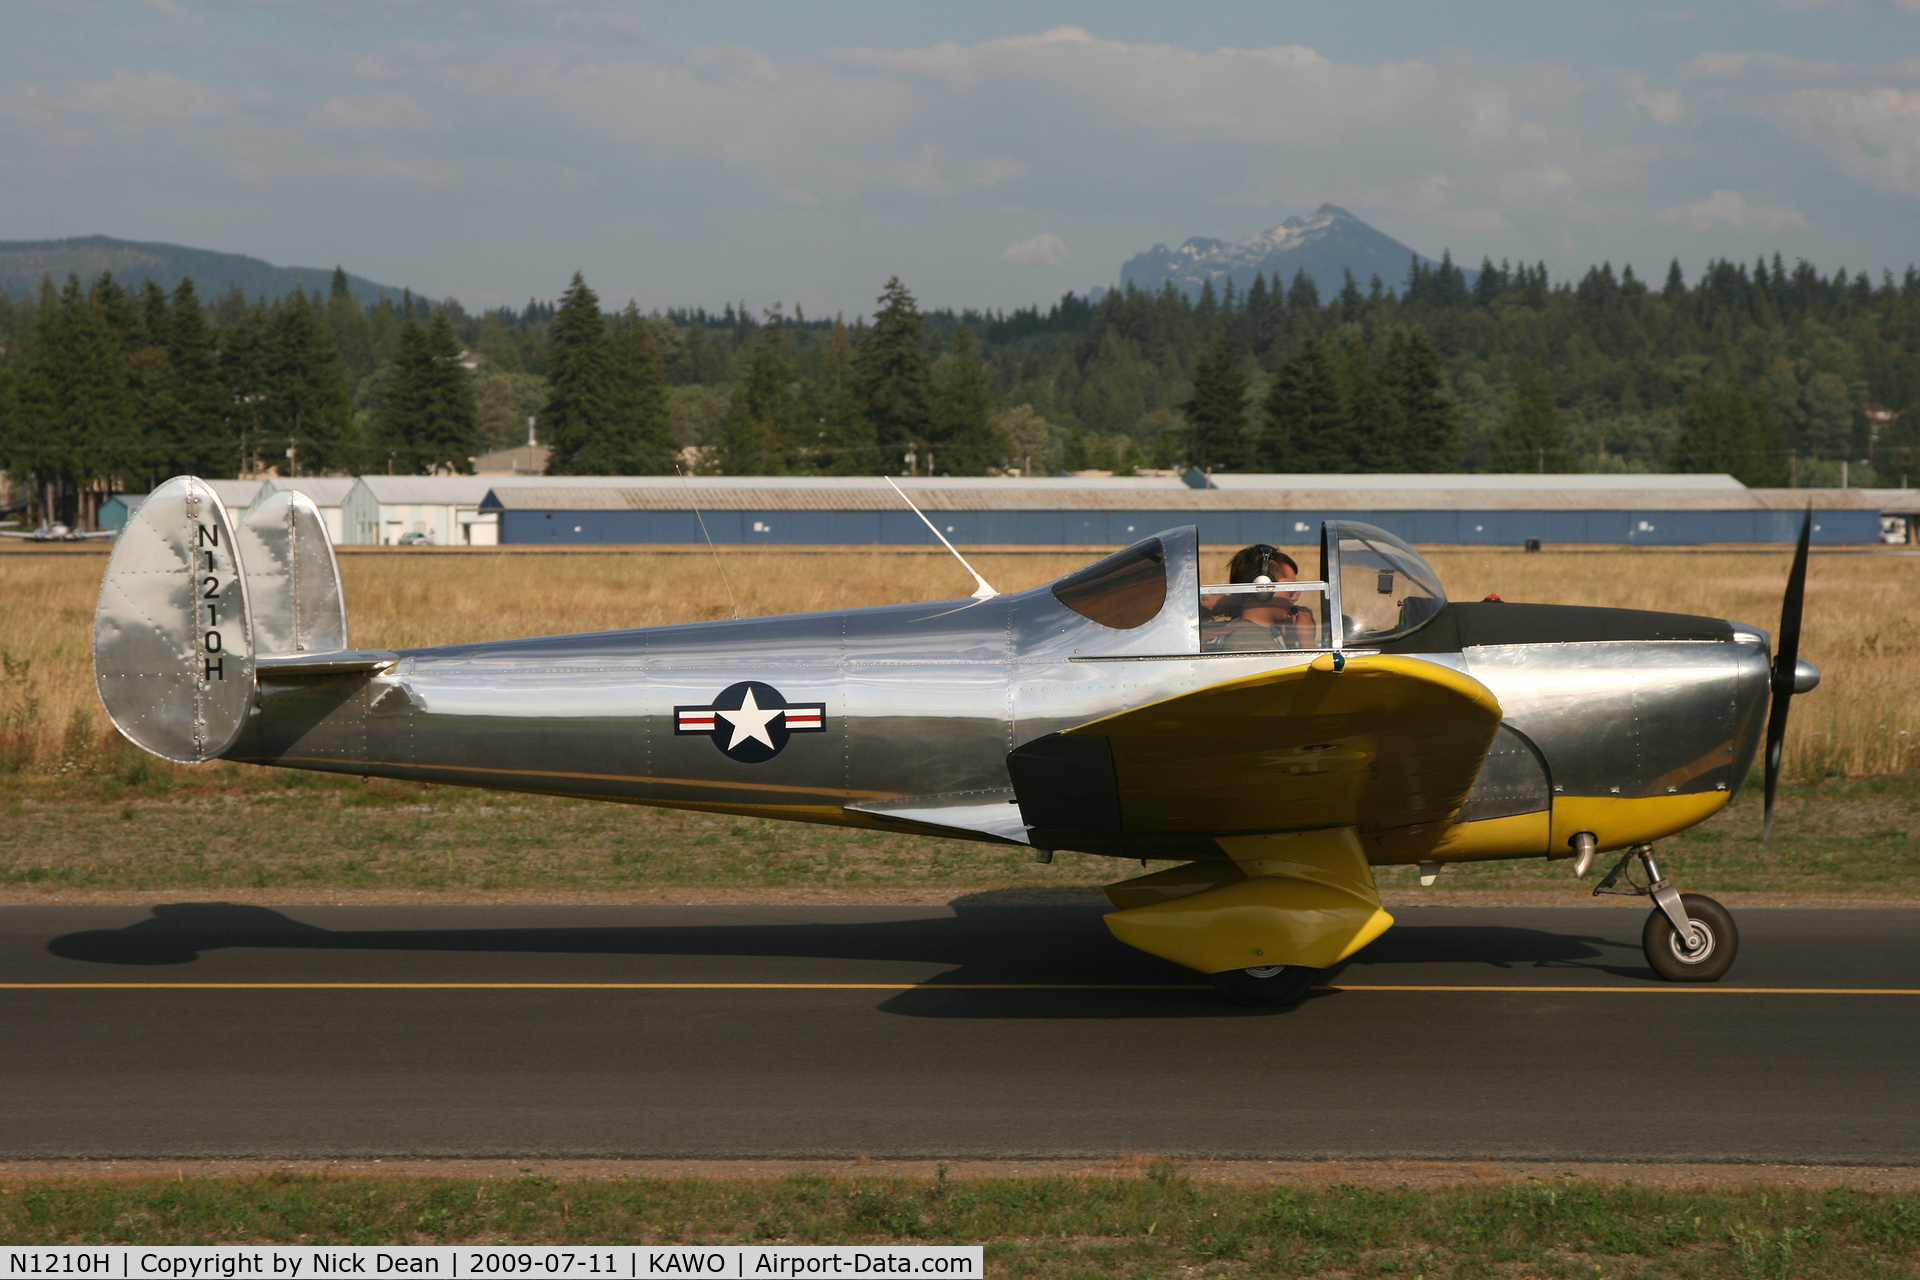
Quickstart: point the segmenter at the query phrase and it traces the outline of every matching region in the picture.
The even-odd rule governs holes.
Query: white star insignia
[[[726,750],[731,751],[750,739],[759,740],[771,749],[775,747],[768,729],[769,722],[774,718],[782,715],[784,709],[762,709],[757,706],[751,687],[745,693],[741,707],[735,710],[716,709],[716,714],[726,719],[733,727],[732,737]]]

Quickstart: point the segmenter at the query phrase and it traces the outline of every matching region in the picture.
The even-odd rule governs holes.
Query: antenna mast
[[[998,594],[952,545],[941,532],[894,482],[891,476],[883,477],[895,491],[922,520],[946,548],[962,565],[977,583],[977,587],[971,598],[982,600],[993,598]]]
[[[737,602],[732,592],[720,559],[697,503],[693,507],[696,518],[699,523],[720,577],[727,592],[734,619],[740,618]],[[676,463],[676,471],[683,483],[683,488],[691,491],[692,487],[683,469]]]

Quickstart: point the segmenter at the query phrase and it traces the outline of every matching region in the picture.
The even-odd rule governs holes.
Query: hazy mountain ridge
[[[1210,237],[1192,237],[1175,250],[1161,244],[1128,260],[1121,269],[1121,282],[1156,292],[1168,281],[1190,296],[1197,295],[1204,283],[1211,281],[1217,294],[1229,278],[1242,295],[1260,273],[1290,285],[1296,272],[1304,270],[1326,299],[1339,291],[1348,270],[1364,290],[1375,274],[1390,289],[1404,286],[1415,251],[1330,202],[1307,218],[1291,217],[1270,230],[1232,242]],[[1434,260],[1418,255],[1430,267]]]
[[[280,267],[254,257],[156,242],[134,242],[98,235],[58,240],[0,241],[0,289],[13,298],[36,296],[43,279],[50,276],[58,288],[70,274],[78,274],[84,286],[109,269],[120,282],[134,288],[145,278],[152,278],[165,290],[172,290],[183,277],[191,277],[203,302],[237,285],[250,301],[264,296],[271,301],[300,288],[311,294],[328,295],[333,268]],[[349,288],[364,307],[372,307],[383,293],[397,302],[404,290],[377,283],[348,273]]]

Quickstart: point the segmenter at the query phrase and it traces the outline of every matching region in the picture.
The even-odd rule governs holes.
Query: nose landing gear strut
[[[1658,869],[1651,845],[1639,845],[1628,850],[1594,889],[1594,893],[1653,897],[1655,905],[1643,928],[1642,945],[1647,962],[1662,979],[1678,982],[1715,982],[1729,970],[1738,952],[1738,933],[1729,911],[1706,895],[1678,893]],[[1649,883],[1645,887],[1635,884],[1628,873],[1634,859],[1641,861]],[[1627,879],[1624,887],[1615,887],[1624,875]]]

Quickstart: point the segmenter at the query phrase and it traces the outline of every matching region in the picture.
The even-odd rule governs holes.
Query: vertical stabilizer
[[[337,561],[320,512],[308,496],[283,489],[251,508],[237,531],[239,559],[245,570],[255,652],[263,656],[336,652],[348,649],[346,612]]]
[[[246,586],[231,520],[212,486],[194,476],[170,479],[153,492],[132,515],[114,545],[98,599],[94,629],[94,661],[97,690],[109,718],[126,737],[153,754],[182,763],[197,763],[220,756],[238,737],[254,697],[253,648]]]

